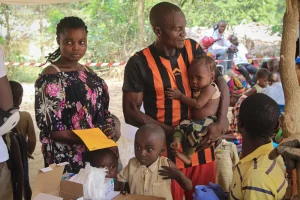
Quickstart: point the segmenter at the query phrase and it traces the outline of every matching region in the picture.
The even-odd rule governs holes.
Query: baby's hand
[[[168,88],[168,92],[167,90],[166,93],[167,97],[171,99],[175,99],[179,100],[181,98],[182,94],[177,88],[171,89],[173,88]]]
[[[170,146],[173,150],[177,150],[178,151],[179,150],[181,146],[181,142],[179,138],[177,137],[175,137],[173,141],[170,145]]]

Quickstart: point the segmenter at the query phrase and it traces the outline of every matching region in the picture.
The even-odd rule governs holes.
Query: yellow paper
[[[114,141],[110,139],[98,128],[94,128],[90,129],[78,130],[73,130],[74,133],[80,137],[90,151],[112,147],[117,146],[117,145]]]

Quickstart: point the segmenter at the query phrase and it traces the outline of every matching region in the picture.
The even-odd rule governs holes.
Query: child
[[[116,141],[118,141],[121,136],[121,123],[120,121],[115,115],[111,114],[113,121],[114,119],[115,126],[114,128]]]
[[[267,61],[267,69],[271,72],[279,72],[279,62],[278,60],[274,58],[275,59],[271,59]]]
[[[239,159],[236,146],[234,143],[226,141],[225,139],[219,138],[220,139],[216,141],[215,147],[216,146],[215,150],[216,160],[216,183],[221,185],[222,190],[227,193],[230,192],[230,188],[232,181],[233,171],[232,171],[234,166],[239,162]]]
[[[257,83],[253,86],[251,90],[246,93],[246,96],[250,96],[252,94],[258,93],[262,91],[262,89],[266,88],[267,86],[268,88],[268,84],[269,82],[268,77],[270,73],[271,72],[267,69],[259,69],[256,75],[257,81]]]
[[[167,200],[171,200],[172,198],[170,187],[171,185],[171,179],[175,179],[181,186],[186,191],[192,190],[192,182],[181,171],[177,169],[174,163],[165,157],[161,156],[165,149],[165,133],[161,127],[153,124],[148,124],[139,128],[136,134],[134,148],[135,146],[135,157],[130,159],[128,164],[117,176],[119,182],[124,183],[128,186],[131,194],[135,194],[151,196],[163,197]],[[115,189],[120,191],[121,186]]]
[[[118,168],[118,157],[115,152],[108,148],[104,148],[106,149],[101,149],[93,151],[88,152],[87,161],[89,161],[91,166],[93,167],[100,168],[107,168],[107,178],[117,178]]]
[[[230,199],[283,199],[286,191],[287,185],[285,168],[283,160],[281,156],[274,160],[269,160],[269,153],[274,149],[271,138],[278,122],[279,118],[279,108],[276,102],[265,94],[254,94],[245,99],[241,105],[238,123],[239,128],[243,136],[242,156],[240,162],[235,167],[233,173],[233,178],[230,195]],[[217,193],[218,197],[214,197],[210,196],[209,200],[219,199],[223,199],[220,190],[220,186],[211,184],[206,188],[212,189]],[[197,194],[202,193],[198,189]],[[206,190],[203,186],[201,190]]]
[[[278,82],[280,82],[280,78],[278,72],[271,72],[268,77],[269,83],[270,86],[275,83]]]
[[[16,129],[19,134],[22,134],[27,141],[28,151],[28,157],[33,159],[32,155],[35,149],[36,143],[36,138],[35,131],[32,118],[31,117],[29,113],[25,111],[20,111],[20,119],[17,125],[16,124]],[[19,107],[20,106],[22,102],[23,92],[23,88],[21,84],[15,81],[9,81],[12,92],[14,105],[15,107]]]
[[[175,155],[180,159],[186,164],[189,165],[191,162],[191,157],[194,152],[195,148],[199,147],[202,136],[201,131],[207,126],[212,123],[216,121],[216,116],[219,104],[220,98],[220,93],[217,85],[213,82],[215,74],[216,65],[214,60],[207,56],[201,56],[194,59],[189,69],[189,75],[190,85],[193,91],[193,98],[188,97],[183,94],[177,88],[170,89],[166,93],[169,98],[179,100],[192,108],[191,115],[193,121],[187,120],[182,121],[180,125],[176,127],[173,136],[173,143],[171,143],[171,148],[175,150]],[[183,153],[178,151],[180,151],[181,141],[183,148]]]

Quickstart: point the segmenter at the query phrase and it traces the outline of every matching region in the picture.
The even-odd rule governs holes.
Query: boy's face
[[[258,80],[258,85],[263,88],[267,87],[267,86],[269,82],[267,75],[266,77],[260,78]]]
[[[199,62],[190,66],[189,71],[189,79],[190,87],[191,87],[193,91],[197,92],[204,88],[204,87],[208,85],[212,82],[213,78],[213,73],[209,71],[208,67],[206,66],[198,66],[200,65],[204,65],[200,62]]]
[[[160,141],[163,139],[157,134],[145,133],[137,133],[135,139],[135,156],[141,164],[142,165],[144,165],[148,167],[157,160],[161,153],[163,152],[164,148],[164,141]]]
[[[109,178],[115,178],[117,177],[118,169],[118,161],[117,157],[110,154],[102,154],[100,158],[100,154],[98,158],[99,159],[94,159],[94,161],[91,165],[94,167],[99,168],[107,168],[107,173],[106,177]]]

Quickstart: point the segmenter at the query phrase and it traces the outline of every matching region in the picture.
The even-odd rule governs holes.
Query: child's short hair
[[[191,65],[195,65],[201,63],[199,62],[203,63],[203,61],[205,65],[209,71],[215,73],[216,68],[216,64],[214,59],[209,56],[205,55],[199,55],[201,56],[196,56],[192,62]]]
[[[106,156],[113,156],[111,157],[117,160],[118,160],[118,157],[115,152],[114,153],[111,149],[107,148],[103,148],[105,149],[100,149],[92,151],[88,151],[86,154],[86,161],[90,162],[90,163],[92,167],[96,167],[95,164],[97,159],[102,158]]]
[[[278,72],[271,72],[268,77],[268,80],[270,83],[279,82],[280,80]]]
[[[273,134],[276,127],[278,123],[279,117],[279,113],[280,113],[278,104],[270,97],[262,93],[258,93],[248,96],[242,103],[240,107],[239,116],[239,123],[246,131],[249,135],[249,137],[258,138],[256,137],[263,138],[270,138]]]
[[[22,85],[18,82],[14,81],[9,81],[12,93],[14,106],[17,107],[18,107],[21,102],[20,101],[21,97],[22,99],[23,93],[23,89]]]
[[[264,78],[269,76],[270,72],[268,69],[262,68],[258,70],[256,76],[257,81],[259,79]]]

